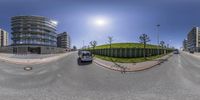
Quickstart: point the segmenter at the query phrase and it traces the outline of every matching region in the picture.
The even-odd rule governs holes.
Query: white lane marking
[[[61,77],[62,75],[61,74],[57,74],[57,77]]]
[[[181,64],[182,64],[181,59],[179,54],[178,57],[178,68],[183,68]]]

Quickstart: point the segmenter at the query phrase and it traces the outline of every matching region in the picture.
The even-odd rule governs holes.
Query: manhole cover
[[[28,71],[32,70],[32,67],[26,66],[28,67],[24,67],[24,70]]]

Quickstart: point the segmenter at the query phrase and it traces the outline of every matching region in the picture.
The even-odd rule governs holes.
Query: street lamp
[[[157,29],[157,44],[158,42],[157,51],[159,55],[159,30],[160,24],[158,24],[156,25]]]
[[[83,50],[85,46],[84,41],[83,39]]]

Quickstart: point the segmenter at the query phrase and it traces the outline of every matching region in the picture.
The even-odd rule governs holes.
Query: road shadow
[[[82,62],[80,58],[77,58],[77,63],[80,67],[81,66],[92,64],[92,62]]]
[[[122,69],[121,70],[120,72],[123,74],[127,73],[126,72],[127,67],[124,66],[117,63],[111,58],[109,59],[113,62],[111,63],[114,63],[114,67],[118,67]]]

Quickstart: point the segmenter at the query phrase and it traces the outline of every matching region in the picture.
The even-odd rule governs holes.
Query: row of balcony
[[[52,38],[56,38],[56,36],[54,36],[47,34],[29,34],[31,33],[27,34],[21,34],[23,33],[19,34],[21,33],[17,34],[14,34],[11,36],[16,37],[40,37],[38,38],[43,37],[50,38],[48,37]]]
[[[48,37],[34,36],[20,36],[16,37],[13,37],[10,39],[15,40],[38,40],[51,41],[55,41],[56,43],[57,39],[56,38]]]
[[[56,30],[56,27],[52,27],[48,25],[40,24],[14,24],[13,23],[12,28],[43,28],[54,31]]]
[[[25,20],[32,20],[45,21],[50,21],[52,20],[44,17],[32,16],[34,17],[28,16],[24,16],[26,17],[17,16],[19,17],[14,17],[10,20],[14,21]]]
[[[10,34],[16,35],[20,34],[24,35],[28,34],[26,35],[41,35],[48,36],[57,37],[57,34],[53,32],[48,32],[41,30],[27,30],[25,31],[21,30],[17,30],[19,31],[15,31]]]
[[[18,41],[14,42],[14,45],[21,44],[27,44],[36,45],[34,44],[41,45],[45,45],[56,46],[57,45],[56,42],[47,42],[33,41]]]
[[[14,31],[18,29],[26,29],[24,28],[33,29],[44,29],[50,31],[54,31],[52,32],[56,31],[56,29],[48,26],[42,25],[14,25],[14,27],[13,25],[11,29]]]
[[[36,41],[41,42],[58,42],[56,40],[52,40],[43,38],[44,39],[40,38],[41,39],[37,38],[13,38],[12,37],[13,41],[17,42],[22,41],[29,41],[38,42]]]
[[[52,23],[47,21],[36,21],[38,20],[28,21],[23,20],[21,21],[14,21],[10,22],[13,24],[11,24],[12,26],[16,24],[32,24],[43,25],[50,26],[54,28],[57,26]]]

